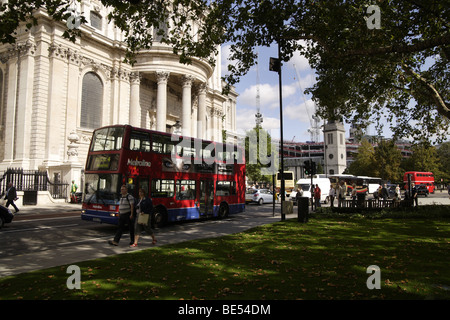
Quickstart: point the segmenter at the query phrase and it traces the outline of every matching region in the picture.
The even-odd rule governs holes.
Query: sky
[[[273,138],[280,139],[280,121],[278,73],[269,71],[269,63],[270,57],[277,57],[277,47],[275,45],[269,48],[259,48],[258,68],[254,66],[234,87],[239,95],[237,99],[236,120],[236,126],[238,133],[243,134],[255,126],[255,115],[257,111],[257,73],[259,73],[260,112],[263,117],[262,127],[269,132]],[[305,95],[301,92],[315,84],[315,74],[306,59],[297,53],[289,62],[283,64],[282,71],[283,103],[283,137],[285,141],[305,142],[312,140],[308,130],[311,126],[310,118],[314,113],[314,103],[309,95]],[[228,63],[232,63],[228,58],[230,52],[229,46],[225,45],[222,48],[222,75],[226,75]],[[323,141],[323,135],[319,134],[319,141]],[[320,125],[324,124],[321,120]]]
[[[277,45],[275,44],[269,48],[258,48],[259,60],[259,67],[252,67],[248,73],[235,85],[235,89],[239,95],[237,99],[236,122],[237,133],[245,135],[246,131],[251,130],[255,125],[255,115],[257,111],[257,69],[259,73],[260,111],[263,117],[262,127],[275,139],[280,139],[280,117],[279,100],[278,73],[269,71],[269,63],[270,57],[278,57]],[[283,63],[282,72],[283,100],[283,135],[284,141],[301,142],[311,141],[312,137],[308,130],[312,125],[311,118],[314,113],[314,103],[311,99],[311,95],[304,95],[304,90],[313,86],[316,81],[315,71],[311,68],[306,58],[297,53],[287,62]],[[228,59],[230,52],[230,45],[223,45],[221,50],[222,58],[222,77],[227,73],[227,65],[234,62]],[[382,120],[383,125],[382,135],[387,138],[392,138],[392,133],[387,122]],[[374,125],[369,125],[366,134],[371,135],[378,135]],[[350,124],[344,123],[347,139],[349,136]],[[323,142],[323,134],[320,130],[317,142]],[[325,123],[320,119],[319,127]],[[428,65],[433,61],[427,61]]]
[[[278,74],[269,70],[269,57],[278,57],[277,45],[267,48],[258,48],[259,59],[258,68],[254,67],[234,86],[239,95],[237,99],[236,120],[236,127],[239,134],[243,134],[255,126],[255,115],[257,111],[257,69],[259,73],[260,111],[263,117],[262,127],[269,132],[272,138],[280,139],[280,120]],[[283,63],[282,72],[283,102],[283,137],[285,141],[302,142],[311,141],[311,135],[308,129],[312,127],[311,119],[315,107],[310,95],[306,95],[302,92],[315,84],[316,80],[315,72],[310,66],[306,58],[297,53],[287,62]],[[228,64],[233,62],[229,60],[230,49],[228,45],[222,45],[222,76],[226,74]],[[350,125],[345,123],[346,134],[348,138]],[[369,127],[368,134],[376,134],[375,129]],[[318,142],[323,142],[323,134],[320,130]],[[320,120],[319,125],[323,125],[323,120]]]

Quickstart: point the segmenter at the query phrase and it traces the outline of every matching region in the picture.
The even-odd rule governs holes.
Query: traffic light
[[[315,162],[311,162],[311,175],[315,175],[317,173],[316,170],[316,164]]]
[[[311,169],[310,160],[306,160],[308,161],[304,161],[304,174],[306,175],[310,175],[311,173]]]
[[[269,63],[269,70],[272,71],[276,72],[280,72],[281,68],[281,60],[276,58],[271,57]]]

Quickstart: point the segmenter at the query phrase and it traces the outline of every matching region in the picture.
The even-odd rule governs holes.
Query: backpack
[[[129,199],[129,195],[130,196],[133,198],[134,202],[132,215],[134,216],[132,217],[136,217],[137,213],[137,207],[138,201],[135,200],[137,200],[133,195],[127,194],[126,198],[128,202],[130,207],[131,207],[131,203]]]

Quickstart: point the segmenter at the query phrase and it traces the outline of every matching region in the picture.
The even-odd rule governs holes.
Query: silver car
[[[255,202],[261,205],[265,203],[273,203],[273,194],[270,190],[266,189],[248,189],[246,192],[246,203],[253,202]]]

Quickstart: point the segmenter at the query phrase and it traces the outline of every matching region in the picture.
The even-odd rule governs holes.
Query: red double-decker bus
[[[403,180],[405,184],[405,189],[409,188],[408,187],[408,176],[409,174],[411,178],[411,182],[415,184],[416,185],[425,185],[430,193],[434,193],[435,186],[434,182],[434,176],[432,172],[426,172],[408,171],[410,172],[405,172]]]
[[[124,125],[116,125],[100,128],[94,131],[85,167],[85,187],[82,206],[82,219],[104,223],[117,224],[120,192],[121,185],[126,185],[130,193],[137,198],[139,188],[143,188],[153,201],[155,226],[161,227],[169,222],[214,217],[224,218],[229,214],[245,212],[245,167],[244,150],[236,145],[226,144],[186,137]]]

